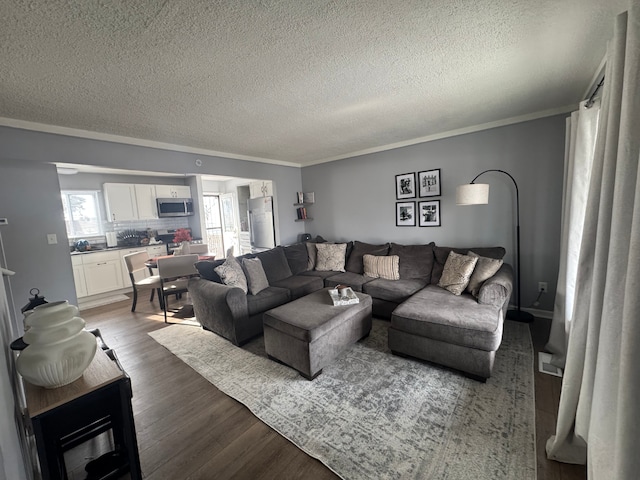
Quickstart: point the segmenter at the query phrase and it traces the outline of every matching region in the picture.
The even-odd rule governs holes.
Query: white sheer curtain
[[[587,463],[589,478],[593,480],[608,479],[625,480],[637,479],[640,471],[640,422],[637,411],[640,404],[640,176],[640,15],[638,2],[632,0],[630,9],[616,18],[613,38],[608,47],[606,76],[596,143],[575,291],[576,299],[570,333],[556,432],[547,442],[548,458],[571,463]]]
[[[595,102],[590,108],[586,108],[586,100],[580,104],[580,108],[566,120],[567,128],[565,147],[565,159],[562,216],[560,263],[551,332],[545,350],[553,354],[552,364],[564,369],[570,327],[573,316],[573,308],[575,297],[575,287],[579,255],[587,206],[587,197],[595,149],[596,134],[600,110],[600,101]]]

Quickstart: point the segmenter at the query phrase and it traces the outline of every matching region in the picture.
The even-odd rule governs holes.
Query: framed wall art
[[[441,226],[440,200],[434,200],[432,201],[422,201],[418,203],[419,227],[436,227]]]
[[[406,173],[404,174],[396,175],[396,196],[398,200],[412,198],[416,198],[416,177],[415,173]]]
[[[412,201],[408,202],[396,202],[396,226],[416,226],[415,202]]]
[[[419,197],[441,196],[441,169],[433,169],[426,171],[418,172],[418,181]]]

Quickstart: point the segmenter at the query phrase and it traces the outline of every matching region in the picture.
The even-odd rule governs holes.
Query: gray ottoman
[[[321,373],[323,367],[327,365],[350,345],[367,336],[372,327],[372,301],[369,295],[356,293],[360,301],[357,305],[334,306],[326,288],[268,311],[263,315],[265,349],[270,358],[277,360],[297,370],[306,378],[311,380]]]

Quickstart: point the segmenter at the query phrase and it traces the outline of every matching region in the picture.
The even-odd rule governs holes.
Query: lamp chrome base
[[[506,317],[508,320],[512,320],[525,323],[530,323],[534,321],[534,316],[530,313],[519,310],[508,310]]]

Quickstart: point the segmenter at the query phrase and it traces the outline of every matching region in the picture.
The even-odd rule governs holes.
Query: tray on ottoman
[[[334,306],[327,288],[325,288],[266,312],[263,317],[265,349],[270,358],[277,360],[297,370],[307,379],[313,379],[322,372],[322,368],[327,365],[350,345],[367,336],[371,329],[372,321],[371,317],[372,301],[370,296],[356,292],[360,303],[340,306]]]

